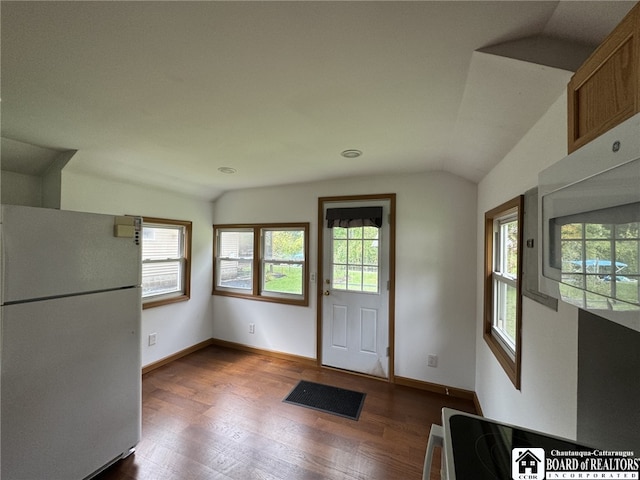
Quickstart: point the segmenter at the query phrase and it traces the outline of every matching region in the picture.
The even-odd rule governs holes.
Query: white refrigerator
[[[0,358],[0,471],[2,480],[69,480],[91,478],[109,465],[132,452],[141,435],[141,367],[140,344],[141,292],[141,226],[139,218],[3,205],[0,220],[1,267]]]

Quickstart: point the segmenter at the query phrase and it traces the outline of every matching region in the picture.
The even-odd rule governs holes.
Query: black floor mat
[[[359,416],[364,403],[365,393],[358,392],[302,380],[295,387],[283,401],[287,403],[298,405],[357,420]]]

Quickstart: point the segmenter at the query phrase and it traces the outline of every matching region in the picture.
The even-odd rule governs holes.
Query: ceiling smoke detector
[[[231,167],[220,167],[219,166],[218,171],[225,174],[232,174],[236,173],[236,169]]]
[[[346,158],[357,158],[361,156],[362,155],[362,151],[355,149],[349,149],[341,152],[341,155]]]

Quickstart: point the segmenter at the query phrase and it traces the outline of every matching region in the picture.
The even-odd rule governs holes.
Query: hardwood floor
[[[314,480],[339,479],[420,480],[430,424],[440,422],[440,409],[445,406],[474,413],[473,402],[440,395],[333,370],[313,368],[301,363],[214,346],[210,346],[151,372],[143,376],[142,438],[134,454],[111,467],[96,478],[100,480],[200,480],[211,479]],[[300,379],[366,392],[366,398],[358,421],[353,420],[281,402]],[[437,457],[433,471],[440,469]]]

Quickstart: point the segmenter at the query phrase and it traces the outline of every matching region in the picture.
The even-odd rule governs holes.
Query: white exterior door
[[[322,365],[330,366],[384,378],[389,376],[389,238],[389,200],[379,200],[332,203],[325,203],[323,217],[326,218],[326,208],[348,208],[374,206],[383,207],[382,226],[335,227],[330,228],[323,222],[323,278],[319,279],[322,283]]]

